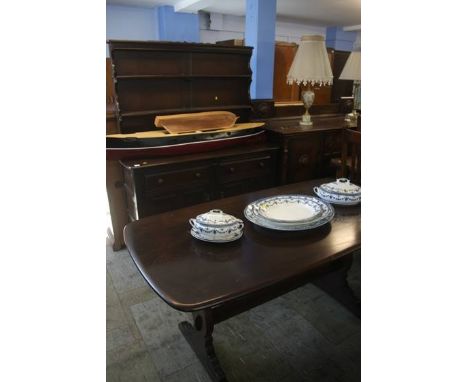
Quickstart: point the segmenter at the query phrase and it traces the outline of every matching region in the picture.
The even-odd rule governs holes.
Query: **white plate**
[[[332,206],[319,198],[306,196],[314,201],[312,202],[316,204],[320,207],[320,213],[315,215],[315,217],[311,219],[299,221],[278,221],[266,219],[266,218],[259,214],[259,209],[256,203],[264,201],[264,199],[251,203],[245,208],[244,213],[245,217],[254,224],[267,228],[275,230],[288,231],[299,231],[313,229],[325,224],[332,220],[334,216],[334,210]]]
[[[258,213],[264,218],[271,221],[293,223],[309,221],[316,219],[321,212],[321,206],[315,202],[315,198],[305,195],[282,195],[258,200],[255,204],[258,209]]]
[[[214,240],[203,236],[199,234],[199,233],[192,229],[190,232],[193,237],[199,240],[207,242],[216,243],[223,243],[232,242],[237,240],[242,237],[243,232],[241,231],[237,234],[232,237],[228,238],[218,239]]]

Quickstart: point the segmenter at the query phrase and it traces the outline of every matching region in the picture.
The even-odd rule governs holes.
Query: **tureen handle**
[[[213,213],[217,213],[221,214],[224,212],[222,210],[218,209],[214,209],[209,212]]]
[[[238,222],[239,226],[238,224],[238,229],[243,229],[244,227],[244,223],[243,221],[239,219]]]
[[[318,190],[319,190],[317,186],[316,185],[313,189],[316,194],[318,195]]]
[[[350,183],[349,179],[345,178],[339,178],[338,177],[337,182],[342,183]]]
[[[196,228],[195,223],[195,219],[191,218],[189,220],[190,225],[194,228]]]

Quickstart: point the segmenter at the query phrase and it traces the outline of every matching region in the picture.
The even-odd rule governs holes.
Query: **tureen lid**
[[[241,220],[231,215],[225,213],[221,210],[217,209],[213,209],[208,212],[201,214],[196,217],[196,222],[206,226],[214,226],[218,227],[223,226],[228,226],[240,222]]]
[[[324,191],[334,193],[349,195],[360,195],[361,191],[360,187],[354,184],[350,183],[349,179],[345,178],[340,178],[333,182],[327,183],[320,186]]]

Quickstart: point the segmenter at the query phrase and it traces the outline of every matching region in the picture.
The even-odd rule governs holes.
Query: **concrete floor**
[[[214,342],[218,357],[229,381],[281,381],[350,382],[360,381],[360,321],[328,296],[313,286],[307,285],[276,299],[216,325],[214,332]],[[190,317],[169,307],[150,289],[139,273],[126,250],[115,252],[107,245],[107,382],[123,381],[182,382],[206,382],[210,381],[202,366],[180,333],[177,323]],[[360,253],[357,253],[348,280],[356,295],[360,297]]]

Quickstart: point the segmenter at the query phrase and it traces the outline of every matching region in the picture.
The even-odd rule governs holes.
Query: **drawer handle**
[[[158,182],[157,180],[158,184],[160,184],[164,183],[164,179],[162,178],[158,178]]]
[[[301,165],[305,165],[305,164],[309,163],[309,155],[305,154],[303,154],[299,157],[298,161]]]
[[[259,163],[259,167],[264,168],[265,166],[264,162],[262,161],[260,162]]]
[[[195,173],[195,177],[198,178],[202,177],[201,176],[200,172],[196,172],[198,173]]]
[[[230,173],[234,173],[235,172],[235,168],[234,167],[230,167],[229,169]]]

